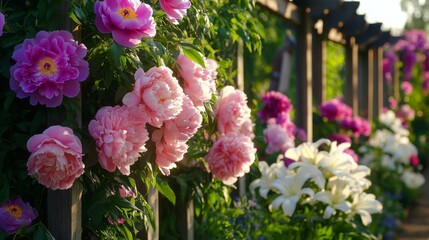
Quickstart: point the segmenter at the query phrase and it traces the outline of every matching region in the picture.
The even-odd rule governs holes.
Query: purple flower
[[[23,226],[27,227],[31,225],[32,221],[38,216],[36,210],[31,207],[28,203],[24,203],[20,197],[18,197],[12,200],[9,200],[0,205],[0,230],[10,234],[16,232],[19,228]]]
[[[12,57],[17,63],[10,68],[10,86],[12,90],[16,92],[18,98],[23,98],[30,97],[30,104],[35,105],[39,103],[48,107],[56,107],[60,105],[64,96],[72,98],[77,96],[80,90],[80,82],[87,79],[89,72],[88,63],[84,60],[87,50],[83,44],[78,45],[69,32],[65,31],[57,31],[51,32],[39,31],[34,39],[26,39],[23,43],[16,46]]]
[[[406,31],[404,34],[405,40],[412,44],[416,50],[421,50],[425,48],[427,41],[426,37],[426,33],[423,31],[418,29],[414,29],[412,30]]]
[[[352,142],[351,138],[349,136],[342,134],[340,134],[334,133],[330,135],[329,138],[331,141],[335,141],[339,144],[347,142],[350,143]]]
[[[114,41],[123,46],[128,47],[133,47],[140,43],[143,36],[147,38],[155,36],[156,32],[156,24],[152,15],[153,10],[148,4],[142,3],[138,0],[109,0],[101,1],[97,0],[94,6],[94,11],[96,15],[96,26],[101,33],[112,33]]]
[[[429,48],[426,48],[423,52],[424,60],[423,58],[422,67],[424,73],[429,72]]]
[[[178,24],[178,20],[180,20],[186,15],[188,7],[189,9],[192,3],[188,0],[159,0],[160,5],[162,9],[167,15],[169,21],[174,24]]]
[[[425,96],[426,95],[429,93],[429,72],[425,72],[423,76],[422,89],[422,90]]]
[[[5,24],[5,18],[4,14],[0,12],[0,36],[4,35],[3,34],[3,28]]]
[[[342,100],[338,98],[335,98],[331,100],[322,104],[320,108],[320,110],[321,116],[326,118],[331,121],[340,121],[344,119],[352,116],[352,110],[349,106],[342,102]]]
[[[296,126],[294,133],[298,139],[302,142],[306,142],[307,140],[307,134],[305,130],[300,128],[297,128]]]
[[[371,127],[370,123],[366,120],[360,117],[357,117],[353,118],[347,118],[343,120],[340,122],[340,126],[344,128],[345,129],[351,130],[354,136],[364,135],[365,136],[369,136],[369,135],[371,131]]]
[[[412,93],[413,89],[413,87],[411,83],[407,81],[403,81],[405,82],[402,82],[401,86],[401,90],[403,91],[405,95],[410,95]]]
[[[260,118],[263,123],[267,121],[267,120],[271,118],[275,118],[281,113],[288,113],[291,111],[292,107],[290,99],[282,93],[274,91],[270,91],[265,94],[261,99],[263,103],[265,103],[264,107],[262,109],[259,113]]]
[[[396,55],[392,52],[386,52],[383,61],[383,74],[387,83],[390,84],[392,81],[392,76],[397,59]]]

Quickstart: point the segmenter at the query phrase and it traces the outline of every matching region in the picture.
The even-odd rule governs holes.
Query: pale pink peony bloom
[[[208,166],[214,177],[219,179],[229,186],[236,182],[238,177],[240,177],[249,172],[251,166],[255,159],[256,149],[251,139],[247,136],[235,133],[236,132],[230,132],[220,137],[216,142],[215,142],[207,155],[205,156]]]
[[[251,111],[247,104],[247,97],[244,92],[235,89],[231,86],[226,86],[221,90],[220,95],[216,104],[214,110],[217,120],[217,128],[220,134],[223,135],[231,132],[235,132],[239,133],[248,132],[250,127],[253,125],[249,122]],[[252,137],[253,131],[246,136]]]
[[[401,86],[401,90],[403,91],[405,95],[410,95],[413,91],[413,87],[411,83],[407,81],[403,81],[405,82],[402,82]]]
[[[411,121],[414,120],[415,116],[415,112],[408,104],[405,104],[401,105],[397,113],[397,117],[400,118],[403,122],[407,121]]]
[[[126,175],[130,175],[130,166],[134,164],[137,161],[141,154],[147,151],[145,144],[149,138],[145,120],[141,118],[139,114],[134,113],[134,109],[122,106],[109,107],[111,106],[99,109],[94,119],[89,123],[88,130],[96,142],[100,165],[109,172],[113,172],[117,167],[122,174]]]
[[[5,24],[5,18],[4,14],[0,12],[0,36],[4,35],[3,34],[3,28]]]
[[[170,175],[170,170],[177,167],[176,162],[180,161],[184,158],[184,154],[187,152],[188,146],[185,141],[177,139],[171,138],[167,138],[165,134],[167,133],[163,127],[159,129],[154,131],[152,135],[152,141],[155,142],[156,150],[156,162],[163,175]],[[168,133],[172,135],[179,135],[178,133],[174,134]]]
[[[202,117],[199,111],[195,107],[189,97],[185,95],[183,103],[183,109],[179,115],[175,118],[171,120],[165,121],[163,127],[165,130],[164,137],[168,139],[177,139],[182,141],[186,141],[192,137],[197,131],[201,127],[202,121]]]
[[[271,124],[267,126],[267,127],[263,132],[265,141],[267,144],[267,146],[265,150],[267,154],[272,154],[279,151],[283,153],[284,152],[289,148],[294,146],[294,139],[289,137],[289,133],[283,128],[279,125],[275,124]]]
[[[84,165],[82,161],[82,148],[81,141],[75,136],[70,128],[55,125],[48,128],[43,133],[32,136],[27,143],[27,149],[31,154],[27,163],[28,174],[36,177],[39,183],[54,190],[61,189],[63,190],[71,188],[75,179],[82,175],[84,171]]]
[[[174,24],[178,24],[178,20],[181,20],[186,15],[187,11],[187,9],[191,7],[191,2],[188,0],[160,0],[159,2],[162,9],[167,15],[169,21]]]
[[[209,59],[205,59],[205,69],[201,66],[194,62],[181,53],[177,59],[177,64],[179,65],[178,70],[181,76],[184,80],[184,91],[191,99],[196,107],[203,110],[203,103],[208,101],[212,98],[212,94],[216,93],[216,86],[215,82],[217,75],[217,71],[218,66],[216,61]]]
[[[161,127],[164,121],[174,119],[182,110],[184,95],[183,90],[180,86],[177,79],[172,75],[173,73],[168,67],[153,67],[145,73],[140,67],[135,74],[135,79],[134,90],[126,94],[123,99],[123,103],[128,106],[139,106],[142,115],[146,118],[148,123],[155,127]]]
[[[155,36],[156,32],[156,24],[152,15],[153,9],[147,4],[143,3],[139,0],[108,0],[102,1],[96,0],[94,7],[94,11],[96,15],[95,23],[98,30],[102,33],[112,33],[113,39],[119,44],[126,47],[133,47],[140,43],[143,36],[147,38]]]

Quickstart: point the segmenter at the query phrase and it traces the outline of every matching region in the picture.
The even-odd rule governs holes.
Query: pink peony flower
[[[0,36],[4,35],[3,34],[3,28],[5,24],[5,18],[4,14],[0,12]]]
[[[348,142],[349,143],[353,142],[352,141],[350,137],[346,135],[342,134],[338,134],[334,133],[329,136],[329,140],[334,141],[336,141],[338,145],[342,143]]]
[[[279,113],[275,119],[268,119],[266,123],[269,125],[272,124],[277,124],[281,126],[282,128],[286,130],[289,136],[293,141],[295,137],[295,135],[296,127],[290,117],[290,114],[285,112],[281,112],[283,113]]]
[[[142,3],[138,0],[108,0],[102,1],[96,0],[94,7],[94,11],[96,15],[95,23],[98,29],[101,33],[112,33],[114,41],[123,46],[128,47],[133,47],[140,43],[142,37],[150,38],[156,35],[156,24],[152,15],[153,10],[148,4]]]
[[[340,121],[346,118],[348,118],[352,116],[352,110],[349,106],[342,102],[342,100],[338,98],[335,98],[331,100],[322,104],[320,108],[320,112],[322,117],[324,117],[331,121]]]
[[[391,109],[396,109],[398,106],[398,102],[394,97],[390,97],[388,98],[389,106]]]
[[[141,116],[135,113],[135,108],[129,108],[126,106],[120,106],[110,107],[110,106],[99,109],[94,119],[89,123],[88,130],[96,142],[100,165],[109,172],[113,172],[117,167],[122,174],[126,175],[130,175],[130,166],[134,164],[139,158],[141,153],[146,152],[145,144],[149,138],[145,119],[139,117]]]
[[[422,87],[423,95],[425,95],[426,96],[429,92],[429,72],[425,72],[423,74],[423,78]],[[429,67],[429,58],[428,60],[428,69]],[[429,57],[429,53],[428,54],[428,59]],[[429,52],[429,48],[428,51]],[[429,71],[429,69],[427,70]]]
[[[344,150],[344,153],[349,154],[351,157],[352,155],[353,160],[357,163],[359,162],[359,157],[355,152],[355,151],[349,148],[348,148]]]
[[[240,135],[234,132],[229,132],[218,139],[213,145],[209,152],[205,157],[209,168],[215,178],[222,180],[226,185],[231,185],[237,181],[237,178],[242,176],[250,170],[250,166],[255,160],[256,149],[251,139],[244,135]]]
[[[399,118],[403,121],[410,121],[414,120],[415,116],[415,112],[408,104],[404,104],[402,105],[401,105],[396,115],[397,115],[398,119]]]
[[[402,82],[401,86],[401,90],[403,91],[405,95],[410,95],[413,91],[413,87],[411,83],[407,81],[403,81],[405,82]]]
[[[167,15],[169,21],[174,24],[178,24],[177,20],[181,20],[186,14],[187,13],[187,9],[191,7],[191,2],[188,0],[160,0],[159,2],[162,9]]]
[[[217,118],[217,128],[220,134],[223,135],[231,132],[242,133],[247,133],[249,137],[253,138],[253,131],[249,132],[250,128],[253,126],[251,122],[249,123],[251,111],[247,104],[247,97],[242,91],[234,89],[234,87],[230,86],[226,86],[221,90],[220,95],[214,109],[215,114]]]
[[[352,131],[354,136],[358,136],[361,135],[365,136],[369,136],[369,135],[371,131],[371,127],[370,123],[366,120],[360,117],[357,117],[353,118],[347,118],[343,120],[340,122],[340,126],[344,128]]]
[[[29,203],[24,203],[20,196],[12,200],[9,200],[1,204],[0,205],[0,231],[10,234],[14,233],[21,227],[26,227],[30,226],[32,222],[37,216],[37,211],[31,207]]]
[[[28,174],[36,177],[39,183],[54,190],[61,189],[63,190],[71,188],[75,179],[79,177],[84,171],[84,165],[82,161],[82,146],[80,140],[75,136],[70,128],[55,125],[48,128],[43,133],[32,136],[27,143],[27,149],[31,154],[27,163]]]
[[[125,185],[121,185],[119,189],[119,193],[122,198],[130,197],[135,198],[137,197],[136,193],[131,189],[128,187],[123,186]]]
[[[146,118],[148,123],[155,127],[161,127],[164,121],[174,119],[182,110],[184,95],[183,90],[180,86],[177,79],[172,75],[173,73],[168,67],[153,67],[146,72],[146,73],[140,68],[136,71],[134,89],[132,92],[126,94],[123,99],[123,103],[128,106],[139,106],[142,115]]]
[[[196,107],[203,110],[203,103],[208,101],[212,98],[212,94],[216,92],[216,86],[215,82],[217,75],[217,71],[218,66],[216,61],[209,59],[205,59],[205,69],[198,64],[194,62],[181,53],[177,59],[177,63],[179,66],[178,70],[181,76],[184,80],[184,93],[188,95],[193,102]]]
[[[164,128],[160,128],[162,129],[155,130],[152,135],[152,141],[155,142],[156,150],[156,162],[159,168],[164,175],[170,175],[170,170],[178,166],[175,163],[181,161],[184,157],[184,155],[187,151],[188,147],[186,141],[178,140],[180,139],[168,138],[167,139],[166,134],[177,135],[179,134],[175,134],[167,133]]]
[[[294,139],[289,137],[289,135],[287,131],[279,125],[273,124],[271,124],[267,126],[267,127],[263,132],[265,141],[267,144],[267,146],[265,150],[267,154],[272,154],[279,151],[284,152],[289,148],[294,146]]]
[[[202,117],[199,111],[195,107],[189,97],[185,95],[183,103],[183,109],[179,115],[175,118],[171,120],[165,121],[163,126],[165,130],[164,137],[168,139],[177,139],[182,141],[186,141],[192,137],[197,131],[201,127],[202,121]]]
[[[284,113],[288,115],[292,108],[292,105],[290,99],[286,96],[280,92],[272,91],[269,92],[265,93],[265,95],[261,99],[264,104],[264,106],[260,112],[258,114],[262,122],[265,123],[268,119],[273,118],[277,118],[278,115]]]
[[[76,97],[80,90],[80,82],[87,79],[89,72],[88,63],[83,59],[87,52],[86,47],[82,44],[78,45],[69,32],[65,31],[57,31],[51,32],[39,31],[34,39],[26,39],[23,43],[16,46],[12,57],[17,63],[10,68],[10,86],[12,90],[16,92],[18,98],[23,98],[30,97],[30,104],[35,105],[39,103],[48,107],[56,107],[60,105],[64,95],[71,98]]]
[[[410,156],[409,160],[411,165],[414,166],[418,166],[420,163],[420,161],[417,155],[413,155],[411,156]]]

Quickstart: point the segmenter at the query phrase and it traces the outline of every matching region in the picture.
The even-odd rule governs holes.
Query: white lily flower
[[[288,169],[294,170],[293,169],[299,168],[299,172],[300,171],[308,175],[313,181],[320,189],[324,189],[326,182],[326,180],[321,170],[316,166],[309,163],[303,162],[296,162],[289,165]]]
[[[285,153],[285,157],[286,157],[295,161],[300,161],[310,163],[314,165],[317,165],[321,158],[322,157],[318,149],[322,144],[330,144],[330,140],[326,139],[321,139],[313,143],[309,142],[305,143],[303,143],[297,147],[288,149]]]
[[[371,214],[375,213],[379,213],[381,212],[383,207],[381,203],[375,199],[375,195],[362,192],[362,193],[354,195],[353,197],[353,201],[351,209],[352,214],[359,214],[364,225],[367,226],[372,220]]]
[[[321,202],[325,203],[328,205],[325,210],[324,214],[324,218],[330,218],[335,213],[337,209],[345,213],[349,212],[351,208],[351,203],[346,200],[350,196],[351,192],[350,186],[348,185],[348,181],[345,181],[337,177],[334,177],[329,180],[328,185],[329,190],[324,190],[326,191],[316,193],[314,197],[315,200]]]
[[[396,133],[404,136],[408,136],[409,135],[409,131],[405,128],[402,125],[402,121],[398,118],[397,118],[395,113],[393,111],[389,110],[387,112],[380,114],[379,119],[380,123],[381,123],[385,125],[391,129],[392,131]]]
[[[419,173],[416,173],[412,171],[406,170],[408,171],[404,171],[401,177],[402,180],[408,188],[415,189],[419,188],[420,187],[425,183],[425,179],[423,175]]]
[[[270,166],[268,166],[267,162],[261,160],[258,164],[260,172],[261,172],[261,178],[255,180],[251,183],[249,187],[252,193],[254,193],[255,189],[259,187],[259,191],[260,195],[266,199],[269,191],[272,189],[272,184],[277,178],[276,171],[282,166],[278,164],[278,162],[273,164]],[[284,165],[283,163],[283,167],[285,168]]]
[[[270,205],[270,209],[279,209],[281,205],[284,214],[288,216],[292,216],[295,211],[296,206],[302,195],[306,195],[313,196],[315,191],[309,188],[303,188],[303,186],[310,176],[300,169],[299,169],[296,174],[283,177],[276,180],[272,184],[275,189],[277,189],[281,196],[276,197]]]
[[[343,143],[337,146],[337,142],[332,142],[330,152],[322,152],[323,156],[318,164],[319,166],[337,176],[343,176],[349,173],[359,165],[353,160],[352,156],[344,152],[344,150],[350,147],[350,143]]]

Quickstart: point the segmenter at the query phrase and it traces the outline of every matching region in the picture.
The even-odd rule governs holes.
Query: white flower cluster
[[[408,137],[409,132],[401,126],[401,121],[392,111],[388,111],[380,115],[379,120],[391,130],[383,129],[377,130],[374,135],[371,136],[368,142],[368,147],[364,146],[359,149],[360,153],[364,154],[360,161],[363,164],[369,166],[373,169],[379,165],[389,171],[397,171],[401,176],[402,180],[408,188],[419,188],[424,184],[425,180],[422,174],[414,172],[412,165],[417,166],[419,162],[413,162],[412,157],[417,158],[418,154],[417,148],[411,143]]]
[[[350,155],[343,151],[350,147],[350,143],[344,143],[339,145],[326,139],[322,139],[314,143],[304,143],[295,148],[288,149],[285,154],[286,157],[295,161],[287,167],[281,159],[270,166],[265,162],[259,162],[259,167],[261,174],[261,178],[255,180],[250,184],[250,189],[253,193],[259,187],[259,192],[262,197],[267,198],[270,191],[278,195],[270,205],[270,209],[278,209],[281,207],[285,215],[289,216],[293,215],[298,204],[308,204],[316,207],[316,203],[324,203],[324,212],[323,216],[325,219],[330,218],[340,211],[351,216],[359,214],[364,225],[368,225],[372,221],[371,214],[381,212],[382,208],[382,204],[376,200],[374,195],[365,193],[372,183],[366,178],[370,173],[370,169],[365,166],[357,164]],[[319,148],[323,143],[330,147],[329,151],[319,151]]]

